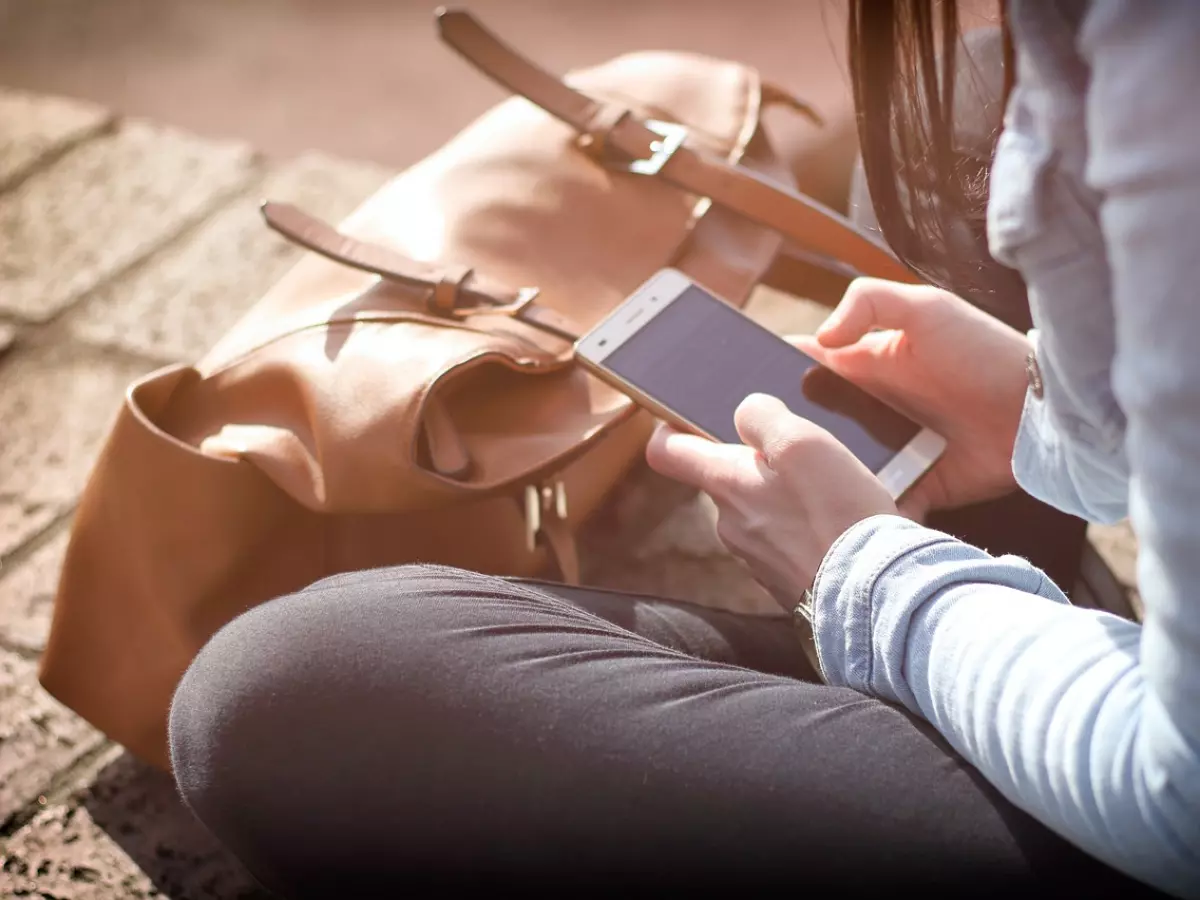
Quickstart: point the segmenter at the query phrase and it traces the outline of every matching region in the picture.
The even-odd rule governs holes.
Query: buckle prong
[[[657,174],[683,143],[687,135],[687,129],[684,125],[658,120],[646,120],[643,124],[650,131],[659,136],[660,140],[654,141],[650,144],[650,156],[636,160],[628,164],[626,168],[630,173],[653,176]]]

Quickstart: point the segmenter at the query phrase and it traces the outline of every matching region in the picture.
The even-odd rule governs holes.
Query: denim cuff
[[[1077,423],[1065,422],[1054,413],[1050,397],[1056,392],[1054,368],[1044,361],[1041,366],[1046,398],[1037,398],[1032,391],[1027,393],[1013,454],[1012,471],[1017,482],[1027,493],[1057,508],[1094,522],[1115,522],[1127,515],[1128,483],[1129,471],[1123,448],[1104,436]],[[1028,335],[1035,353],[1040,353],[1040,334],[1035,328]]]
[[[892,514],[865,519],[848,529],[826,554],[813,587],[813,631],[817,653],[826,682],[904,705],[918,715],[923,714],[906,680],[905,659],[910,651],[927,654],[933,635],[913,628],[913,618],[925,605],[945,596],[951,588],[973,583],[1002,585],[1066,604],[1066,597],[1035,566],[1015,556],[995,557],[955,538]]]

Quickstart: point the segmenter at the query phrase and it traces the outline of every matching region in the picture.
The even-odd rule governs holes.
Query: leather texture
[[[270,228],[312,251],[195,365],[165,368],[131,385],[84,493],[73,528],[40,677],[49,691],[141,758],[166,768],[166,719],[172,692],[189,662],[214,632],[244,610],[334,573],[419,560],[526,577],[556,565],[566,581],[578,577],[573,535],[641,454],[653,422],[626,397],[573,364],[572,343],[655,271],[670,265],[739,306],[788,244],[811,251],[810,263],[912,280],[886,249],[841,217],[801,195],[760,128],[760,114],[770,102],[807,110],[741,64],[675,53],[636,53],[571,75],[561,82],[514,53],[464,12],[448,12],[437,19],[443,40],[517,94],[485,114],[435,154],[393,179],[336,229],[284,204],[263,207]],[[686,125],[686,138],[654,175],[627,172],[630,159],[651,157],[657,136],[645,121]]]

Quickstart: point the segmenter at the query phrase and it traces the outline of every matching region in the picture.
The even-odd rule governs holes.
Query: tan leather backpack
[[[294,208],[268,204],[263,211],[273,228],[312,251],[194,367],[167,367],[131,386],[81,501],[68,552],[40,677],[50,692],[141,757],[166,767],[165,724],[172,691],[192,658],[217,629],[242,611],[336,572],[420,560],[518,576],[543,572],[553,554],[563,578],[578,577],[572,536],[641,453],[652,422],[627,399],[572,363],[572,342],[653,272],[670,264],[739,306],[788,244],[794,257],[844,273],[861,272],[907,280],[913,276],[884,249],[834,213],[794,191],[794,180],[759,128],[763,108],[779,104],[812,113],[745,65],[673,53],[633,54],[558,81],[503,45],[465,12],[446,12],[437,19],[443,40],[517,96],[492,109],[442,149],[390,182],[336,230]]]

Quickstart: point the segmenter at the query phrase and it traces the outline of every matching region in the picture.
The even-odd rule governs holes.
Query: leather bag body
[[[740,306],[788,244],[805,245],[818,263],[899,278],[908,274],[887,252],[841,219],[794,192],[794,180],[760,129],[761,112],[772,103],[805,109],[741,64],[681,54],[638,53],[556,80],[515,54],[463,13],[445,13],[439,21],[444,40],[515,92],[436,153],[392,180],[335,230],[287,206],[267,205],[269,225],[311,250],[201,361],[154,372],[130,387],[78,507],[40,674],[45,688],[138,756],[166,768],[166,721],[172,692],[190,661],[215,631],[241,612],[336,573],[415,561],[440,563],[499,574],[531,576],[556,564],[567,579],[576,575],[572,533],[605,499],[642,451],[652,423],[630,400],[572,363],[571,344],[658,269],[671,265]]]

